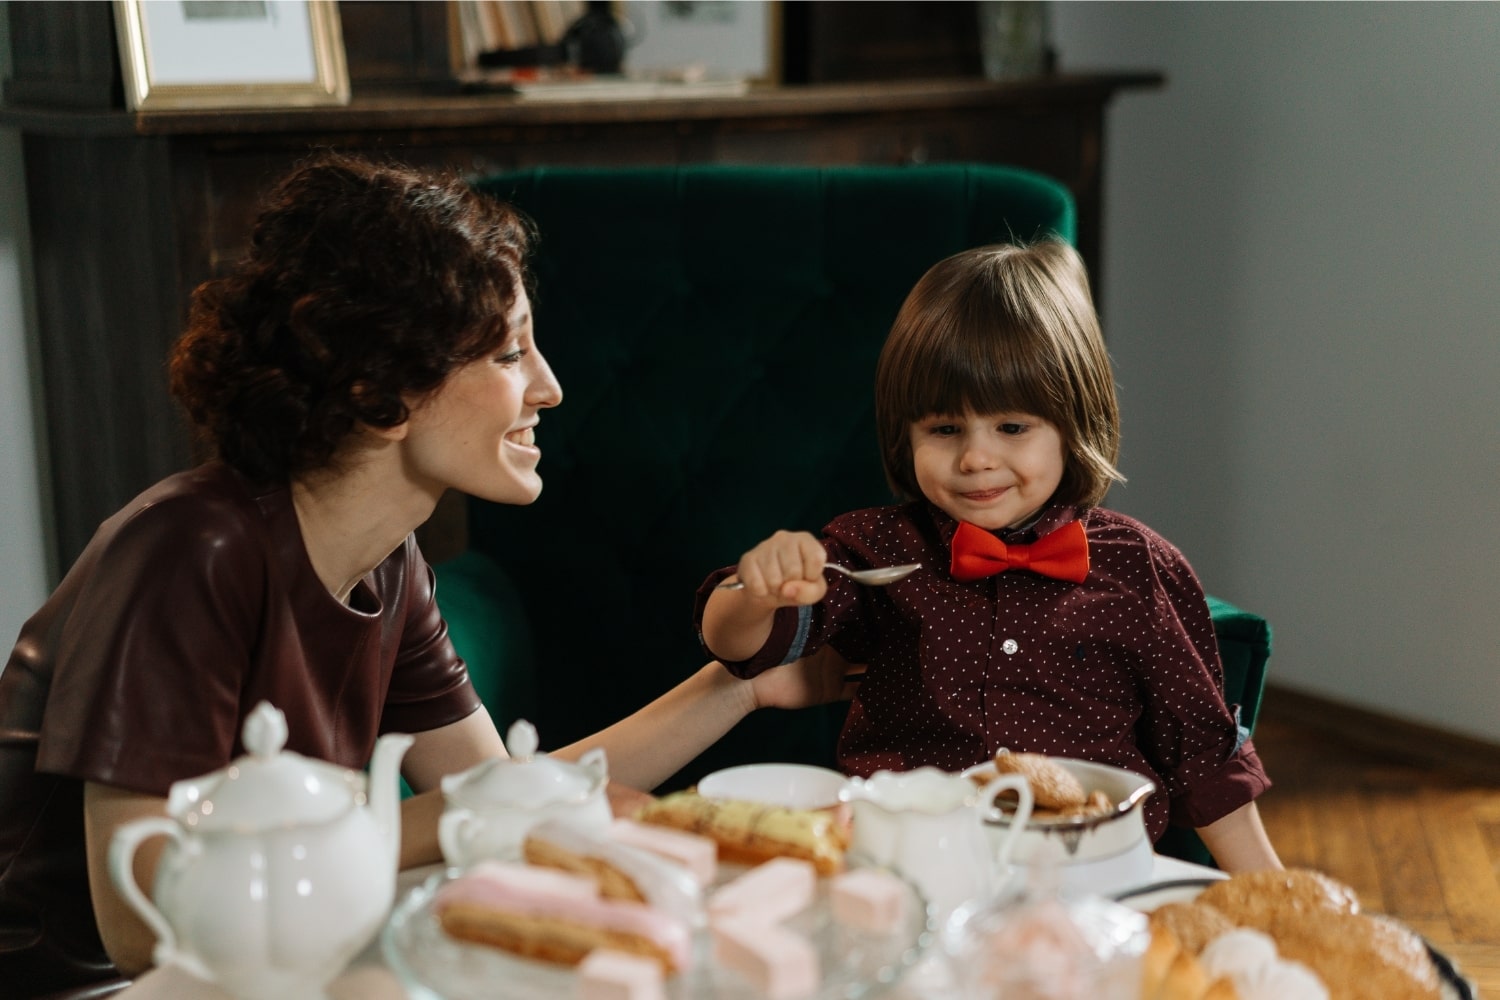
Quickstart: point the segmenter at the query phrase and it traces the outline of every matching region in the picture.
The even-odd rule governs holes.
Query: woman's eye
[[[495,363],[505,365],[512,365],[519,362],[528,352],[523,349],[519,349],[497,355],[494,358]]]

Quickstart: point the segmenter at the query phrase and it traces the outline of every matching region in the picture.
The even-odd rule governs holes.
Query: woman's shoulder
[[[215,462],[170,475],[142,492],[101,525],[89,547],[138,550],[144,548],[162,550],[163,557],[175,561],[201,555],[223,558],[250,549],[263,550],[264,526],[260,501],[248,483],[226,466]]]

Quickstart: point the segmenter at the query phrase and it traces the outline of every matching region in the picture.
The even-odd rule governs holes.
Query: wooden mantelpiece
[[[192,461],[187,433],[165,390],[163,358],[181,326],[190,290],[241,252],[257,196],[293,162],[314,148],[337,147],[424,165],[449,165],[471,175],[538,164],[649,164],[707,162],[827,164],[969,161],[1010,163],[1063,180],[1078,200],[1080,249],[1098,280],[1105,106],[1118,90],[1160,86],[1158,73],[1060,74],[1003,84],[966,79],[811,85],[762,89],[738,97],[579,102],[530,102],[502,94],[366,94],[342,108],[220,112],[69,109],[12,103],[0,110],[0,127],[16,128],[23,136],[51,469],[57,566],[69,566],[100,521],[146,485]]]

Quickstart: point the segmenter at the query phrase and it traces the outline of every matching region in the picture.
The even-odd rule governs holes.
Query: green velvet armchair
[[[544,745],[560,745],[607,725],[670,687],[702,663],[691,618],[694,591],[705,575],[779,527],[816,531],[838,512],[891,502],[874,439],[872,392],[875,360],[899,306],[916,279],[938,259],[981,243],[1075,236],[1074,204],[1066,188],[1045,176],[1001,166],[831,167],[696,167],[540,168],[485,178],[477,186],[518,206],[536,222],[534,311],[539,344],[564,386],[564,402],[541,419],[543,496],[528,508],[469,502],[469,552],[438,567],[438,600],[487,704],[502,728],[521,715],[537,723]],[[830,763],[843,706],[757,713],[663,787],[681,787],[714,768],[755,759]],[[1215,620],[1258,620],[1220,602]],[[1243,654],[1264,667],[1267,647]]]

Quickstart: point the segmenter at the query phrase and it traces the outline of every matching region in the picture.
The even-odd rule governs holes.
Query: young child
[[[1113,377],[1080,257],[1064,242],[990,246],[957,254],[930,268],[907,297],[884,346],[875,375],[877,431],[887,477],[907,504],[845,513],[815,535],[781,530],[705,581],[698,594],[697,618],[704,647],[738,676],[748,676],[829,645],[851,662],[868,664],[839,743],[840,766],[851,775],[931,765],[953,772],[988,759],[1000,748],[1088,759],[1139,772],[1157,782],[1144,814],[1153,842],[1172,824],[1196,827],[1220,866],[1230,871],[1280,867],[1253,800],[1271,784],[1223,695],[1222,667],[1203,589],[1180,551],[1139,521],[1098,506],[1115,480],[1119,435]],[[891,586],[865,586],[823,570],[829,561],[855,568],[921,563],[923,568]],[[743,589],[718,588],[736,574]]]

